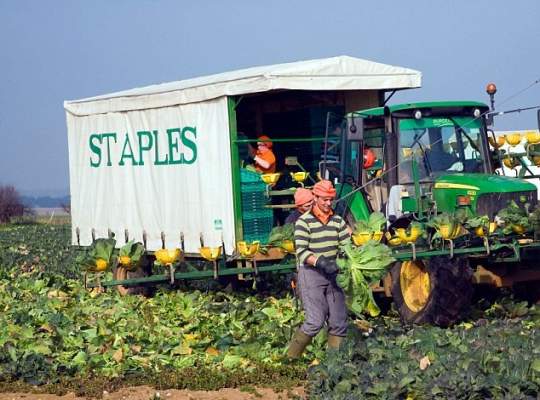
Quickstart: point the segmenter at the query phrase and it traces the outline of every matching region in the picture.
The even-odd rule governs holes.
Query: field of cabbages
[[[161,390],[170,388],[215,390],[221,388],[271,387],[279,389],[303,386],[309,398],[320,399],[485,399],[536,399],[540,394],[540,308],[512,297],[512,293],[478,293],[475,306],[466,320],[448,329],[429,327],[403,327],[390,305],[378,318],[352,319],[349,336],[339,352],[325,352],[325,338],[321,334],[308,349],[303,360],[292,363],[283,358],[289,338],[303,317],[286,284],[277,280],[274,285],[259,285],[259,289],[204,282],[158,288],[151,297],[121,296],[113,289],[103,293],[86,291],[75,261],[76,253],[69,245],[69,225],[0,225],[0,389],[4,391],[65,393],[69,391],[88,396],[100,396],[123,386],[148,385]]]

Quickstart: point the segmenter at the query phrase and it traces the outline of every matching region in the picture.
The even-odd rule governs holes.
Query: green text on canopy
[[[91,134],[89,138],[89,147],[91,154],[89,161],[91,167],[97,168],[103,166],[120,165],[142,166],[146,164],[159,165],[192,164],[197,160],[197,145],[195,141],[197,136],[196,127],[184,127],[166,129],[166,146],[161,145],[158,139],[161,135],[158,130],[146,131],[138,131],[133,138],[127,133],[122,135],[115,132]],[[122,151],[118,152],[121,146]]]

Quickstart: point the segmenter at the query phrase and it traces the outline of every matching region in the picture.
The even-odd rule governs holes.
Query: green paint
[[[88,143],[90,155],[89,161],[90,167],[97,168],[103,165],[104,146],[106,145],[106,166],[113,166],[113,160],[119,160],[118,166],[144,166],[146,157],[147,164],[158,165],[193,164],[197,161],[198,150],[196,141],[197,135],[196,127],[187,126],[182,128],[172,128],[165,130],[166,139],[161,141],[167,143],[165,148],[160,148],[159,141],[160,134],[158,130],[149,131],[145,130],[138,131],[131,135],[127,131],[117,142],[117,133],[94,133],[90,135]],[[120,154],[116,143],[122,143],[122,150]]]
[[[455,127],[455,125],[450,119],[446,118],[436,118],[424,118],[417,120],[413,118],[407,119],[400,119],[399,126],[400,132],[405,130],[422,129],[428,128],[451,127]],[[453,118],[456,123],[460,126],[470,128],[481,128],[482,119],[475,119],[471,116],[454,116]]]
[[[418,203],[416,199],[417,198],[406,196],[408,197],[402,197],[401,200],[401,205],[403,212],[415,212],[417,211]]]
[[[101,143],[101,136],[98,134],[91,134],[89,138],[89,143],[90,151],[98,156],[98,160],[97,161],[93,161],[91,155],[90,159],[90,163],[91,167],[97,167],[100,165],[101,161],[101,148],[93,142],[96,138],[100,145]]]
[[[192,154],[191,158],[187,159],[184,152],[183,154],[184,164],[192,164],[196,161],[197,157],[197,148],[194,139],[196,139],[197,133],[195,127],[183,127],[181,135],[182,144],[187,148],[191,150]],[[189,139],[187,135],[189,133],[191,133],[193,137],[193,140]]]
[[[402,111],[432,108],[464,107],[471,108],[479,108],[483,113],[489,109],[487,105],[483,103],[474,101],[442,101],[440,102],[430,102],[408,103],[399,104],[387,106],[391,113]],[[377,107],[347,114],[349,117],[355,115],[368,116],[375,117],[384,115],[384,107]]]
[[[457,196],[469,196],[471,199],[471,209],[476,211],[477,200],[480,195],[490,193],[518,193],[536,191],[536,186],[533,184],[524,180],[504,176],[484,174],[462,173],[455,173],[442,176],[435,181],[435,186],[433,189],[433,196],[439,211],[453,212],[456,208]],[[461,185],[470,186],[470,188],[447,188],[449,187],[436,188],[437,184],[450,185]],[[501,208],[505,207],[505,204],[501,204]]]
[[[105,138],[107,142],[107,166],[112,166],[111,156],[110,145],[110,139],[113,138],[115,144],[117,141],[116,133],[103,133],[105,134],[101,134],[101,138],[102,142]]]
[[[169,275],[161,274],[147,277],[127,279],[125,280],[115,280],[100,282],[101,286],[107,287],[119,285],[123,285],[127,286],[131,285],[135,285],[143,283],[154,283],[169,282],[170,278]],[[176,280],[205,279],[213,277],[213,269],[208,269],[206,270],[198,270],[187,272],[176,272],[174,275]],[[296,267],[295,263],[289,263],[285,264],[276,264],[258,267],[258,273],[267,272],[285,273],[295,271]],[[255,270],[252,268],[225,268],[220,261],[220,266],[218,270],[218,276],[229,276],[241,274],[244,274],[248,275],[255,274]],[[96,287],[98,283],[89,283],[88,288]]]
[[[233,193],[234,221],[236,241],[240,241],[243,237],[242,219],[241,198],[240,175],[240,168],[239,170],[240,163],[237,142],[237,126],[236,113],[235,109],[236,105],[234,98],[229,97],[227,98],[228,104],[229,132],[230,140],[231,164],[231,170]]]
[[[151,150],[153,146],[153,140],[152,133],[149,131],[141,131],[137,132],[138,139],[139,153],[139,165],[144,165],[144,152],[147,151],[147,152]],[[143,138],[145,138],[146,136],[146,146],[143,142]]]
[[[158,132],[159,131],[155,130],[151,133],[153,133],[154,141],[154,165],[168,165],[169,163],[169,159],[167,154],[165,154],[165,158],[162,160],[159,159],[159,149]]]
[[[125,165],[124,158],[131,159],[132,164],[133,166],[137,166],[138,164],[135,158],[131,144],[128,133],[127,135],[126,133],[124,143],[122,151],[122,155],[119,164],[121,166]],[[129,149],[129,152],[125,151]]]
[[[179,157],[175,159],[175,154],[179,154],[179,144],[178,140],[181,139],[181,130],[178,128],[174,128],[170,129],[167,129],[168,145],[169,164],[180,164],[184,163],[184,158],[182,153],[180,153]],[[174,135],[177,134],[177,137]]]
[[[352,192],[353,189],[351,185],[347,184],[343,184],[341,189],[339,183],[336,187],[337,192],[340,193],[340,197],[348,196],[346,199],[347,205],[354,218],[356,221],[361,220],[367,221],[369,219],[370,211],[366,200],[363,193],[357,190],[353,195],[347,196],[347,195]]]
[[[423,213],[421,201],[421,195],[422,197],[421,190],[419,180],[419,173],[416,158],[412,158],[412,170],[414,185],[415,194],[416,202],[416,210],[419,214],[420,219],[421,218],[423,217]]]

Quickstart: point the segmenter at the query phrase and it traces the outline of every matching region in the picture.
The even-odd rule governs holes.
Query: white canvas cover
[[[142,242],[143,230],[147,233],[147,245],[149,250],[161,249],[161,231],[165,234],[167,248],[180,247],[180,233],[184,234],[186,252],[198,253],[201,233],[207,246],[220,246],[222,233],[228,254],[232,252],[235,242],[234,231],[230,158],[229,129],[226,98],[222,97],[208,102],[155,109],[84,116],[77,116],[67,113],[69,149],[73,243],[76,244],[76,227],[80,229],[81,245],[91,245],[91,228],[95,229],[96,237],[107,237],[108,229],[112,229],[120,245],[124,240],[124,230],[128,229],[129,237]]]
[[[76,243],[76,228],[80,229],[80,245],[91,245],[91,233],[94,228],[96,237],[106,237],[109,228],[114,232],[119,244],[123,242],[124,230],[128,229],[130,239],[142,240],[142,232],[146,231],[148,250],[161,248],[161,233],[165,233],[166,247],[179,247],[182,232],[187,253],[198,253],[201,233],[206,246],[220,246],[222,234],[227,254],[231,254],[235,245],[235,238],[227,96],[261,92],[277,89],[322,90],[386,90],[419,87],[422,81],[419,71],[344,56],[331,58],[251,68],[204,77],[134,89],[86,99],[65,102],[68,131],[72,221],[72,242]]]
[[[421,72],[411,69],[383,64],[346,56],[256,67],[180,81],[160,84],[65,103],[66,110],[75,115],[85,115],[161,107],[205,101],[225,96],[230,96],[269,91],[277,89],[304,90],[385,90],[415,88],[421,86]]]

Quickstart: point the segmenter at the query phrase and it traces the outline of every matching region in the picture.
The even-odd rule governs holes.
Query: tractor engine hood
[[[441,176],[435,180],[434,189],[458,189],[473,190],[478,192],[478,194],[489,193],[506,193],[513,192],[536,191],[536,185],[521,179],[504,176],[474,173],[456,173]]]
[[[537,201],[537,191],[535,185],[522,179],[496,175],[473,173],[457,173],[440,176],[436,179],[433,188],[433,195],[438,207],[440,211],[452,212],[456,209],[457,205],[458,196],[469,196],[471,209],[478,215],[488,215],[491,219],[496,215],[498,211],[507,206],[509,202],[513,200],[521,207],[525,207],[525,204],[529,204],[529,209],[536,207]]]

